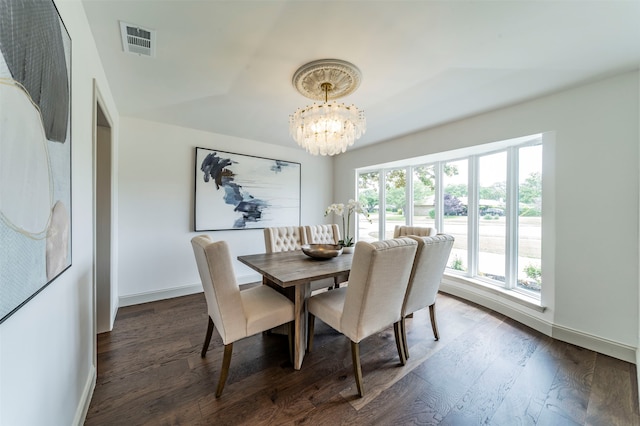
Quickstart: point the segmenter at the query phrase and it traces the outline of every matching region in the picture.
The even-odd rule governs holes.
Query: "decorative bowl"
[[[304,254],[312,258],[317,259],[329,259],[341,255],[343,250],[341,245],[327,244],[308,244],[301,247]]]

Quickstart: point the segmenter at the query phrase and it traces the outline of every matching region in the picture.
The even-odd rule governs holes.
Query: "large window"
[[[542,233],[542,136],[534,136],[456,151],[447,158],[447,153],[411,160],[389,167],[370,168],[359,172],[358,195],[360,201],[369,209],[373,223],[360,219],[358,239],[366,241],[391,238],[396,225],[430,226],[455,237],[455,243],[447,265],[449,273],[470,277],[498,286],[539,296],[542,283],[541,243]]]

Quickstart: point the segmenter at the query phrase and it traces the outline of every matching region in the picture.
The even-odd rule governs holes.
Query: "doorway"
[[[95,294],[95,334],[111,331],[114,322],[117,309],[117,291],[113,278],[113,233],[114,229],[113,224],[113,180],[114,146],[112,121],[95,81],[94,82],[94,115],[93,136],[94,168],[94,272]]]

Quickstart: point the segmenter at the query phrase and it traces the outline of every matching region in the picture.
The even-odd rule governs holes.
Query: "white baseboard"
[[[440,291],[453,295],[491,309],[532,328],[548,336],[552,336],[553,325],[547,321],[531,314],[523,305],[506,300],[502,300],[494,294],[488,292],[484,295],[481,290],[475,289],[472,291],[459,286],[454,285],[443,282],[440,287]]]
[[[199,283],[190,285],[159,290],[123,296],[119,296],[119,306],[122,307],[141,304],[156,301],[178,297],[203,292],[202,285]]]
[[[636,363],[636,348],[576,330],[564,326],[554,325],[551,337],[569,343],[601,353],[606,355],[632,363]]]
[[[637,380],[638,396],[639,400],[638,402],[640,403],[640,355],[640,348],[636,349],[636,364]]]
[[[89,374],[78,405],[74,419],[73,424],[79,426],[83,425],[85,422],[94,390],[95,390],[96,380],[97,379],[95,366],[91,365]]]
[[[638,365],[637,363],[640,357],[636,352],[636,348],[566,327],[555,324],[538,317],[536,313],[517,303],[501,299],[494,294],[489,292],[484,293],[480,290],[474,288],[473,291],[459,286],[443,282],[440,287],[441,291],[481,305],[502,314],[553,338],[591,350]]]
[[[147,292],[123,296],[119,296],[119,306],[121,307],[134,305],[173,298],[204,292],[201,283],[194,284]],[[261,281],[261,275],[256,273],[257,274],[250,274],[237,277],[237,282],[241,285],[259,281]]]

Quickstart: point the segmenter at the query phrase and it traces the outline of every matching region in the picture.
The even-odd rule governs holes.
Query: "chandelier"
[[[347,95],[356,90],[360,83],[361,77],[359,69],[349,62],[333,59],[314,61],[304,65],[297,70],[293,77],[293,85],[301,94],[311,99],[324,101],[323,103],[299,108],[289,119],[290,134],[297,143],[312,155],[335,155],[343,152],[365,133],[366,127],[366,122],[363,111],[359,110],[355,105],[348,106],[344,104],[330,101]]]

